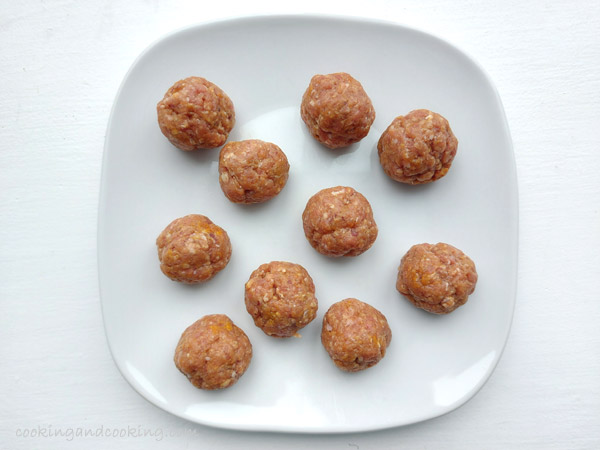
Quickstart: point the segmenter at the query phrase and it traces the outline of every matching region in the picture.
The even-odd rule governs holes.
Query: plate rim
[[[396,428],[418,423],[443,416],[462,407],[474,397],[490,379],[504,353],[511,331],[517,299],[519,250],[519,220],[520,216],[517,169],[513,143],[505,110],[496,86],[487,71],[466,51],[447,38],[443,38],[433,32],[397,21],[377,18],[321,13],[301,14],[270,14],[240,15],[199,22],[167,32],[152,41],[133,61],[124,75],[114,96],[106,127],[103,149],[98,204],[97,231],[96,235],[99,297],[102,314],[104,333],[111,357],[121,375],[138,394],[152,405],[175,416],[200,425],[229,430],[293,434],[351,434]],[[481,74],[493,93],[501,114],[502,122],[502,133],[506,139],[510,173],[506,175],[511,181],[508,185],[511,203],[515,205],[514,218],[510,228],[512,242],[514,239],[515,257],[513,263],[509,317],[504,334],[506,337],[486,372],[472,389],[453,404],[439,408],[432,413],[414,417],[410,420],[385,422],[377,426],[355,426],[348,428],[340,425],[321,427],[304,426],[300,428],[280,425],[233,424],[207,420],[201,420],[173,409],[168,404],[159,404],[153,397],[146,395],[146,391],[115,356],[114,350],[108,335],[104,296],[102,295],[104,258],[102,248],[107,205],[106,198],[106,184],[108,160],[108,143],[110,139],[113,119],[118,100],[133,71],[146,56],[159,45],[187,33],[211,27],[229,26],[237,24],[277,22],[291,20],[309,23],[313,21],[364,24],[400,29],[417,34],[424,38],[433,40],[469,61]]]

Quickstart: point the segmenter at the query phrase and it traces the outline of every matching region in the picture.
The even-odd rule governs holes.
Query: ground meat
[[[247,310],[253,318],[256,325],[268,335],[275,337],[284,337],[299,336],[297,332],[311,322],[316,316],[318,304],[315,294],[315,287],[312,279],[306,270],[300,265],[288,262],[275,261],[261,266],[253,272],[245,286],[245,302]]]
[[[322,254],[335,257],[360,255],[372,246],[378,234],[378,229],[373,216],[372,208],[364,196],[350,187],[339,186],[321,190],[309,199],[302,216],[304,231],[309,242],[316,250]]]
[[[266,201],[277,195],[284,187],[288,179],[289,165],[286,155],[277,145],[259,140],[245,140],[237,142],[230,142],[221,149],[219,160],[219,182],[224,193],[229,200],[236,203],[257,203]]]
[[[466,303],[469,295],[474,291],[478,277],[474,262],[460,250],[446,243],[430,244],[425,243],[415,245],[403,256],[399,268],[396,287],[402,294],[416,306],[432,313],[441,314],[447,314]]]
[[[301,116],[314,138],[324,145],[332,149],[346,146],[359,141],[367,135],[375,117],[375,111],[369,98],[360,83],[347,73],[333,73],[335,74],[313,76],[307,89],[303,96],[301,106]]]
[[[173,280],[191,284],[204,282],[212,278],[228,264],[231,254],[231,244],[227,232],[203,215],[191,214],[173,221],[161,232],[156,241],[161,270],[167,276]]]
[[[166,93],[164,97],[157,105],[158,122],[162,132],[172,144],[182,150],[188,151],[206,148],[215,148],[224,144],[235,123],[235,114],[233,104],[228,96],[216,85],[201,77],[189,77],[175,83]]]
[[[391,330],[384,315],[372,306],[353,298],[348,298],[332,305],[324,316],[321,339],[323,345],[337,367],[345,371],[354,372],[366,369],[378,363],[385,355],[392,338]]]
[[[388,176],[397,181],[409,184],[420,184],[432,182],[446,175],[456,154],[458,142],[451,129],[447,120],[439,114],[428,110],[421,109],[412,111],[405,116],[398,116],[383,133],[378,143],[378,151],[381,165]]]
[[[220,389],[233,386],[244,373],[249,366],[252,356],[252,346],[246,334],[225,315],[216,314],[204,316],[186,329],[183,333],[175,350],[174,361],[176,366],[189,380],[196,387],[209,390]]]

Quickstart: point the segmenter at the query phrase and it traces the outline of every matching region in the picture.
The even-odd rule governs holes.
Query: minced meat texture
[[[373,244],[378,234],[378,229],[374,219],[372,209],[366,198],[351,187],[338,186],[321,190],[308,201],[302,217],[305,234],[309,242],[318,252],[328,256],[357,256],[369,249]]]
[[[174,220],[161,232],[156,241],[161,270],[165,275],[173,280],[191,284],[207,281],[213,277],[228,264],[232,252],[230,240],[226,232],[204,215],[192,214]]]
[[[359,141],[367,135],[375,118],[375,111],[370,99],[359,82],[348,74],[343,72],[324,75],[317,75],[313,76],[303,96],[301,106],[301,116],[312,136],[325,146],[333,149],[346,146]]]
[[[323,319],[321,338],[322,344],[337,367],[345,371],[354,372],[366,369],[375,365],[384,357],[392,338],[392,332],[384,315],[372,306],[353,298],[349,298],[336,303],[329,308]]]
[[[475,266],[472,260],[460,250],[448,244],[440,243],[434,245],[425,243],[415,245],[403,256],[399,268],[396,287],[398,291],[416,306],[429,312],[437,314],[447,314],[466,303],[469,295],[474,292],[478,277]]]
[[[377,145],[381,165],[387,175],[397,181],[409,184],[420,184],[432,182],[446,175],[456,154],[458,142],[451,129],[447,120],[439,114],[425,109],[412,111],[405,116],[398,116],[383,133]]]
[[[288,179],[289,165],[286,155],[277,145],[259,140],[246,140],[237,142],[230,142],[221,149],[219,160],[219,182],[224,193],[229,200],[236,203],[257,203],[266,201],[276,196],[284,187]]]
[[[175,83],[166,93],[163,98],[157,105],[158,122],[162,132],[173,145],[184,151],[218,147],[224,144],[235,123],[235,113],[233,103],[224,91],[212,82],[200,77],[189,77]]]
[[[221,389],[233,386],[246,371],[252,358],[252,346],[246,334],[225,315],[221,314],[204,316],[186,329],[183,333],[175,350],[174,361],[176,366],[189,380],[197,388],[209,390]]]
[[[276,337],[285,337],[298,336],[298,331],[311,322],[316,316],[318,304],[315,294],[315,287],[312,279],[306,270],[300,265],[288,262],[274,261],[261,266],[253,272],[245,286],[245,302],[247,310],[253,318],[256,326],[260,328],[268,335]]]

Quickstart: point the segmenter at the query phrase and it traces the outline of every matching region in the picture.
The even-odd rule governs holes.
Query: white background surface
[[[0,11],[0,278],[0,386],[3,392],[0,413],[0,448],[145,448],[251,448],[272,449],[331,448],[335,449],[408,448],[412,449],[599,448],[600,444],[600,269],[600,150],[600,39],[600,4],[595,1],[405,1],[303,2],[302,6],[273,1],[233,2],[132,2],[3,2]],[[130,64],[146,46],[166,33],[186,25],[236,15],[286,12],[323,12],[383,18],[425,29],[451,41],[478,60],[494,81],[503,101],[514,143],[520,191],[519,283],[513,328],[505,352],[494,374],[478,395],[457,411],[421,424],[379,432],[348,435],[312,436],[233,432],[199,426],[177,419],[147,403],[125,383],[112,361],[104,335],[98,289],[96,255],[96,220],[104,133],[114,96]],[[87,431],[101,436],[76,437],[68,434]],[[108,437],[116,430],[127,437]],[[43,436],[22,437],[23,431]]]

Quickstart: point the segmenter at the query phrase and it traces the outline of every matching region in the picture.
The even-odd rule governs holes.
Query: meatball
[[[301,116],[313,137],[327,147],[333,149],[346,146],[359,141],[367,135],[375,117],[375,111],[370,99],[359,82],[347,73],[333,73],[335,74],[313,76],[308,87],[303,96],[301,106]]]
[[[373,366],[379,362],[385,355],[392,338],[391,330],[385,317],[382,313],[372,306],[353,298],[349,298],[333,304],[324,316],[321,337],[322,344],[337,367],[347,372],[356,372]]]
[[[174,360],[176,366],[189,380],[197,388],[209,390],[220,389],[233,386],[246,371],[252,358],[252,346],[246,334],[225,315],[221,314],[204,316],[186,329],[181,336],[175,351]]]
[[[299,337],[297,332],[311,322],[316,316],[318,304],[315,294],[315,287],[312,279],[306,270],[300,265],[288,262],[274,261],[261,266],[253,272],[245,286],[245,302],[247,310],[253,318],[256,326],[260,328],[268,335],[281,338],[295,336]]]
[[[289,169],[289,164],[286,156],[277,145],[259,140],[246,140],[237,142],[230,142],[221,149],[219,160],[219,180],[221,188],[228,199],[235,203],[259,203],[271,199],[281,191],[287,182]]]
[[[399,267],[396,288],[401,293],[417,307],[436,314],[447,314],[466,303],[469,295],[474,292],[478,277],[474,262],[460,250],[448,244],[442,243],[433,244],[424,243],[412,246],[402,259]]]
[[[378,229],[373,216],[372,208],[364,196],[350,187],[338,186],[321,190],[309,199],[302,216],[304,231],[309,243],[321,254],[335,257],[360,255],[372,246],[378,234]]]
[[[175,83],[166,93],[164,97],[157,105],[158,122],[162,132],[173,145],[184,151],[218,147],[224,144],[235,123],[235,114],[233,104],[229,97],[216,85],[201,77],[189,77]]]
[[[439,114],[425,109],[413,110],[405,116],[400,116],[394,119],[390,126],[385,130],[378,142],[378,151],[380,162],[386,174],[393,179],[400,182],[410,184],[422,184],[432,182],[446,175],[456,154],[458,142],[451,129],[447,120]]]
[[[165,275],[173,280],[191,284],[204,282],[212,278],[228,264],[231,254],[231,244],[227,233],[205,216],[196,214],[191,214],[173,221],[161,232],[156,241],[161,270]]]

